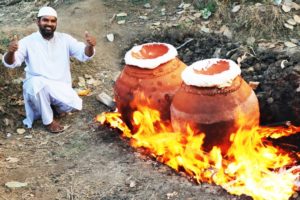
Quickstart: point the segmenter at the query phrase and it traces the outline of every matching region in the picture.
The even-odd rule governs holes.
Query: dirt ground
[[[18,128],[23,129],[22,120],[24,113],[22,102],[21,83],[17,81],[23,76],[21,70],[2,70],[4,78],[0,80],[0,121],[0,199],[7,200],[33,199],[38,200],[60,200],[87,199],[92,200],[149,199],[221,200],[232,199],[251,199],[250,197],[229,195],[222,187],[209,184],[196,184],[182,173],[178,173],[131,148],[126,140],[122,139],[118,131],[102,126],[95,122],[95,116],[110,109],[96,100],[96,96],[103,91],[112,96],[114,79],[122,68],[124,52],[140,37],[159,32],[157,27],[152,28],[154,23],[160,20],[175,23],[172,17],[181,1],[152,1],[152,11],[145,9],[142,4],[138,4],[133,1],[83,0],[85,1],[65,1],[57,6],[58,18],[58,31],[69,33],[80,40],[84,38],[85,29],[97,37],[96,55],[92,61],[83,64],[73,60],[72,74],[76,88],[80,82],[79,77],[101,81],[96,85],[87,85],[92,92],[87,96],[83,97],[83,110],[68,116],[60,121],[65,125],[70,127],[62,133],[55,135],[48,133],[38,120],[31,130],[26,129],[25,133],[17,132]],[[36,30],[36,25],[32,22],[30,17],[20,21],[13,21],[15,15],[6,14],[6,18],[0,21],[2,46],[6,46],[8,37],[17,34],[21,37]],[[15,189],[7,188],[4,184],[11,181],[16,181],[29,184],[25,187]],[[121,12],[128,13],[125,24],[119,25],[113,16]],[[162,20],[157,14],[161,10],[162,6],[166,7],[171,14]],[[114,33],[115,38],[113,42],[109,42],[105,36],[110,33]],[[138,19],[147,12],[148,22]],[[1,48],[0,54],[4,53],[5,49]],[[298,65],[299,61],[295,60],[293,64]],[[184,27],[180,27],[179,31],[184,30]],[[293,32],[293,38],[298,35]]]

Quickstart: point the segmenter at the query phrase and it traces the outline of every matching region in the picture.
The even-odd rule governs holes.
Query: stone
[[[113,42],[114,40],[114,34],[112,33],[108,34],[107,33],[106,37],[109,42]]]
[[[114,108],[116,106],[114,101],[113,100],[109,95],[104,92],[101,93],[96,96],[96,98],[97,100],[107,106],[111,108]]]
[[[5,186],[11,189],[25,187],[29,184],[28,183],[24,183],[15,181],[13,181],[5,183]]]

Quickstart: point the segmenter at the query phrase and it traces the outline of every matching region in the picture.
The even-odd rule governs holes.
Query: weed
[[[166,3],[166,0],[160,0],[159,2],[159,6],[163,6],[166,5],[167,1]]]
[[[138,4],[142,4],[149,3],[149,0],[129,0],[130,3],[137,5]]]

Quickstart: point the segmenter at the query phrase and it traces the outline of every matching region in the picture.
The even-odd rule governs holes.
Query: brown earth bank
[[[20,38],[38,29],[33,21],[39,7],[46,4],[56,7],[59,16],[58,31],[69,33],[80,40],[83,40],[85,30],[96,36],[98,41],[94,59],[86,64],[72,60],[72,72],[75,89],[91,89],[91,94],[82,97],[84,102],[83,110],[63,118],[61,122],[69,128],[61,134],[53,135],[45,130],[40,121],[34,124],[33,129],[23,131],[22,121],[24,114],[21,83],[23,75],[22,68],[13,70],[5,69],[1,64],[0,92],[0,199],[108,199],[206,199],[251,199],[251,197],[230,195],[221,187],[211,184],[197,184],[183,173],[179,173],[131,148],[126,140],[121,139],[118,131],[95,123],[95,115],[111,109],[97,101],[96,96],[103,91],[113,97],[114,80],[124,65],[123,57],[125,52],[135,44],[141,44],[147,42],[166,42],[178,47],[179,58],[187,65],[204,58],[218,57],[227,58],[236,61],[241,58],[242,75],[246,81],[260,83],[255,90],[259,100],[262,124],[270,124],[289,120],[298,125],[300,124],[300,75],[299,24],[294,25],[292,30],[284,26],[284,23],[295,15],[299,15],[300,9],[293,8],[288,12],[284,12],[281,7],[271,3],[261,7],[254,1],[246,3],[240,0],[242,10],[236,13],[231,11],[235,4],[230,1],[221,2],[214,14],[207,21],[197,15],[200,8],[199,1],[184,2],[195,5],[182,8],[180,0],[167,1],[159,0],[148,1],[128,0],[103,1],[95,0],[73,1],[0,1],[0,54],[4,54],[10,38],[16,33]],[[28,183],[26,187],[15,189],[4,186],[9,181]],[[114,42],[109,42],[105,36],[110,33],[114,34]],[[299,146],[299,137],[295,136],[290,143]],[[127,16],[117,16],[117,13],[127,12]],[[292,199],[300,199],[296,192]],[[121,20],[125,20],[125,24],[119,24]]]

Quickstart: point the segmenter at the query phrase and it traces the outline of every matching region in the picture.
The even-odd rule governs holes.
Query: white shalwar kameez
[[[26,117],[22,122],[30,129],[35,119],[41,118],[44,125],[50,124],[53,120],[53,112],[51,106],[52,105],[58,108],[60,112],[67,112],[73,109],[82,110],[82,101],[72,87],[72,84],[70,68],[70,57],[74,57],[80,61],[86,61],[92,58],[85,55],[85,44],[78,41],[68,34],[55,32],[53,38],[49,40],[44,39],[40,33],[41,32],[35,32],[19,41],[19,47],[15,54],[15,62],[9,66],[4,60],[4,55],[2,60],[5,66],[10,68],[14,68],[21,65],[24,60],[26,64],[25,70],[26,77],[23,83],[23,93],[26,113]]]

